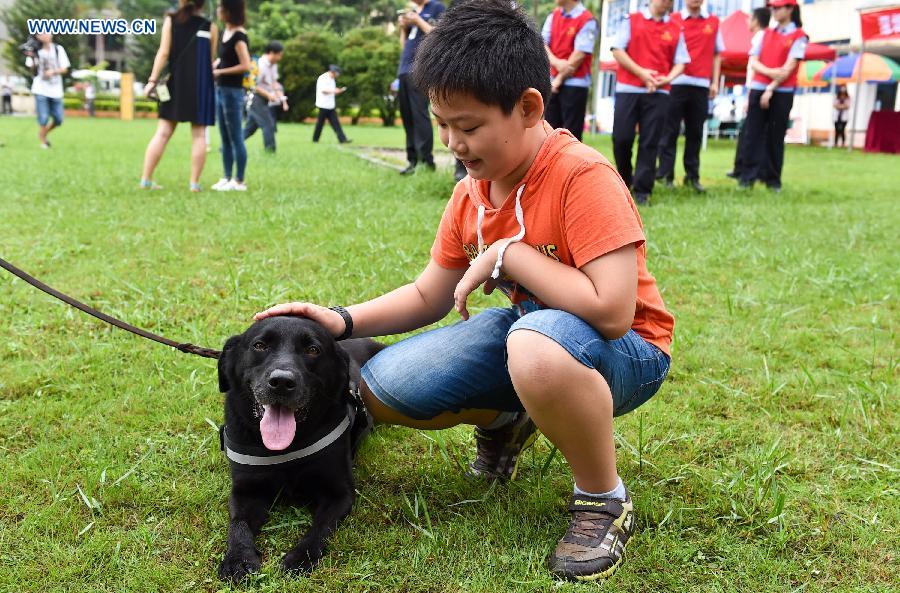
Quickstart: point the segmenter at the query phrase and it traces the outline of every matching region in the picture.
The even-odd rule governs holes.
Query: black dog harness
[[[351,385],[349,392],[350,400],[347,404],[347,413],[341,421],[329,432],[311,443],[305,444],[301,442],[292,445],[284,452],[274,452],[264,447],[237,443],[228,437],[225,425],[220,426],[220,447],[230,461],[240,465],[251,466],[270,466],[296,462],[314,455],[325,449],[340,438],[344,433],[354,428],[359,420],[371,424],[372,420],[359,393],[358,385]]]

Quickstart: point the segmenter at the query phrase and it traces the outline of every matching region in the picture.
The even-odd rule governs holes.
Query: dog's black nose
[[[276,369],[271,372],[268,379],[268,385],[275,390],[282,392],[292,392],[297,386],[295,376],[291,371]]]

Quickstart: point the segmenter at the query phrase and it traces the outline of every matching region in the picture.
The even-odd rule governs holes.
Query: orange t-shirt
[[[636,244],[638,271],[637,299],[632,330],[669,355],[675,319],[666,309],[653,276],[647,271],[645,238],[639,213],[624,183],[612,165],[600,153],[575,139],[567,130],[557,129],[548,136],[522,181],[525,186],[520,199],[525,230],[523,241],[545,255],[567,265],[579,268],[598,257],[629,244]],[[500,208],[494,208],[489,201],[489,182],[474,180],[468,177],[457,185],[445,209],[431,252],[436,263],[448,269],[464,269],[480,253],[477,233],[479,205],[485,207],[481,230],[485,250],[495,241],[512,237],[521,231],[515,212],[516,190],[509,195]],[[525,287],[502,275],[497,289],[504,292],[514,304],[527,300],[540,301]]]

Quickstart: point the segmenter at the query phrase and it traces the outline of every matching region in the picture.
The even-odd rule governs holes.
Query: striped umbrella
[[[821,60],[807,60],[800,62],[798,69],[798,77],[797,82],[799,87],[815,87],[819,88],[828,86],[828,83],[816,76],[829,64]]]
[[[840,58],[821,70],[815,77],[820,80],[830,81],[834,77],[837,83],[842,83],[854,82],[859,79],[861,67],[862,82],[894,82],[900,80],[900,65],[888,57],[867,52],[862,55],[862,60],[859,53],[849,54]]]

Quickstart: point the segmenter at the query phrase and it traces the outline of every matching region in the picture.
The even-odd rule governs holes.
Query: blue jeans
[[[400,414],[419,420],[432,418],[444,412],[458,412],[463,409],[487,409],[505,411],[522,411],[523,407],[516,394],[506,365],[506,338],[514,331],[524,329],[538,332],[559,344],[580,363],[600,373],[611,389],[615,416],[630,412],[651,398],[667,376],[671,359],[632,330],[618,340],[607,340],[581,318],[561,310],[539,308],[527,301],[522,307],[492,308],[456,324],[425,332],[401,341],[381,351],[362,368],[362,377],[377,399]]]
[[[41,95],[35,95],[37,118],[39,125],[43,127],[48,124],[50,117],[54,119],[56,127],[62,126],[63,120],[63,101],[61,98],[57,99]]]
[[[242,116],[244,96],[244,88],[216,86],[216,102],[217,116],[222,142],[222,149],[224,172],[226,178],[231,179],[235,161],[237,166],[237,172],[234,178],[243,182],[247,159],[242,127]]]

